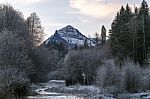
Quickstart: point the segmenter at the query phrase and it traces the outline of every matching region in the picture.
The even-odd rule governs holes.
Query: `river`
[[[40,83],[31,85],[31,88],[33,88],[33,92],[37,93],[37,95],[33,96],[27,96],[24,98],[20,98],[23,99],[93,99],[93,98],[95,99],[150,99],[150,91],[138,93],[123,93],[117,94],[117,98],[115,95],[115,98],[114,97],[112,94],[102,94],[100,93],[100,89],[98,87],[92,86],[83,86],[79,85],[73,86],[65,86],[65,82],[60,80],[52,80],[47,83]],[[19,98],[14,98],[17,99]]]
[[[56,87],[60,87],[65,86],[65,82],[63,81],[53,80],[47,83],[35,84],[32,85],[33,91],[37,93],[37,95],[35,96],[27,96],[24,98],[29,99],[85,99],[81,96],[73,94],[63,93],[52,92],[49,90],[48,89]]]

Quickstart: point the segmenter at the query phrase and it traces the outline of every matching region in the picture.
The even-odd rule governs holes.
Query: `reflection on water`
[[[85,99],[80,97],[74,96],[28,96],[27,99]]]

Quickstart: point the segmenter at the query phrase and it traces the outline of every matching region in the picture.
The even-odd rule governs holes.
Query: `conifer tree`
[[[95,33],[95,45],[98,46],[99,46],[100,41],[99,34],[97,33]]]
[[[88,39],[85,39],[84,44],[85,45],[83,45],[85,49],[89,48]]]
[[[149,10],[147,2],[144,0],[143,0],[141,6],[139,10],[138,19],[138,25],[139,23],[137,30],[137,52],[138,50],[137,55],[138,59],[137,59],[140,64],[144,64],[142,63],[146,62],[148,53],[148,49],[150,45],[149,43],[150,39],[150,31],[149,27],[150,23],[149,14]]]
[[[101,32],[102,44],[105,44],[106,42],[106,29],[104,25],[103,25],[101,29]]]
[[[129,58],[142,65],[143,64],[147,61],[149,53],[150,45],[150,30],[149,25],[150,27],[150,21],[149,8],[147,2],[144,0],[143,1],[139,9],[136,7],[135,6],[135,11],[136,12],[132,13],[131,9],[127,3],[126,8],[126,9],[122,6],[120,10],[120,12],[118,12],[116,17],[111,26],[110,35],[110,37],[109,37],[112,49],[113,54],[118,57],[119,57],[119,59],[123,60],[127,58]]]

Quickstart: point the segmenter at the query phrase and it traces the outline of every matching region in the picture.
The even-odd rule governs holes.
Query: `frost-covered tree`
[[[150,73],[145,71],[148,71],[147,70],[145,70],[149,68],[143,69],[138,65],[137,65],[133,62],[128,61],[126,60],[124,67],[119,68],[121,67],[118,65],[116,65],[114,59],[111,59],[103,61],[103,65],[98,67],[97,72],[96,81],[100,88],[103,89],[104,89],[109,93],[117,94],[121,92],[122,93],[126,91],[131,92],[139,92],[149,88],[146,87],[149,86],[149,80],[146,80],[150,78],[149,77],[145,78],[146,77],[144,73],[146,73],[148,76]]]
[[[11,65],[16,68],[18,68],[25,69],[26,73],[28,70],[28,72],[32,70],[30,67],[31,66],[32,66],[31,62],[28,56],[28,50],[25,44],[26,43],[23,39],[18,37],[11,32],[7,31],[4,31],[0,33],[0,59],[1,60],[0,63],[5,65],[10,65],[11,67]]]
[[[54,51],[50,51],[46,48],[41,46],[42,47],[36,48],[33,50],[32,49],[32,54],[31,58],[34,64],[35,71],[34,75],[31,76],[31,80],[34,82],[44,82],[48,80],[47,78],[47,74],[51,71],[53,71],[57,69],[58,67],[58,63],[60,59],[59,60],[59,55],[58,51],[52,50]]]
[[[101,49],[87,49],[71,51],[67,54],[64,60],[64,64],[66,71],[65,70],[66,79],[66,83],[67,85],[76,83],[85,84],[93,84],[95,83],[96,71],[99,65],[100,66],[102,64],[102,60],[105,56],[105,55],[107,56],[105,52],[106,50],[104,52],[103,48]]]
[[[0,7],[0,32],[6,30],[13,32],[15,34],[16,34],[21,37],[24,37],[24,39],[27,38],[25,39],[29,38],[28,30],[26,21],[25,21],[21,12],[17,11],[10,5],[5,5],[1,4]]]
[[[31,14],[27,19],[28,26],[29,32],[30,35],[33,41],[32,41],[34,46],[35,44],[36,46],[40,44],[41,44],[41,42],[43,39],[44,35],[44,31],[42,25],[41,27],[41,23],[40,19],[35,12],[33,13],[31,13]]]
[[[0,61],[0,74],[1,72],[0,81],[0,91],[1,95],[9,93],[13,94],[14,93],[19,92],[19,90],[25,87],[26,87],[29,82],[29,78],[28,78],[33,72],[33,65],[31,61],[28,56],[27,49],[25,45],[25,43],[23,39],[18,37],[13,33],[5,30],[6,31],[1,32],[0,35]]]

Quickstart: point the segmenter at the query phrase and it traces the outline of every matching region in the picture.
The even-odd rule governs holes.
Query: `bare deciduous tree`
[[[31,13],[31,14],[27,19],[28,27],[31,38],[32,36],[33,44],[37,46],[38,45],[40,45],[42,40],[43,40],[44,35],[44,31],[42,25],[41,27],[41,23],[40,18],[35,14],[37,13]]]

